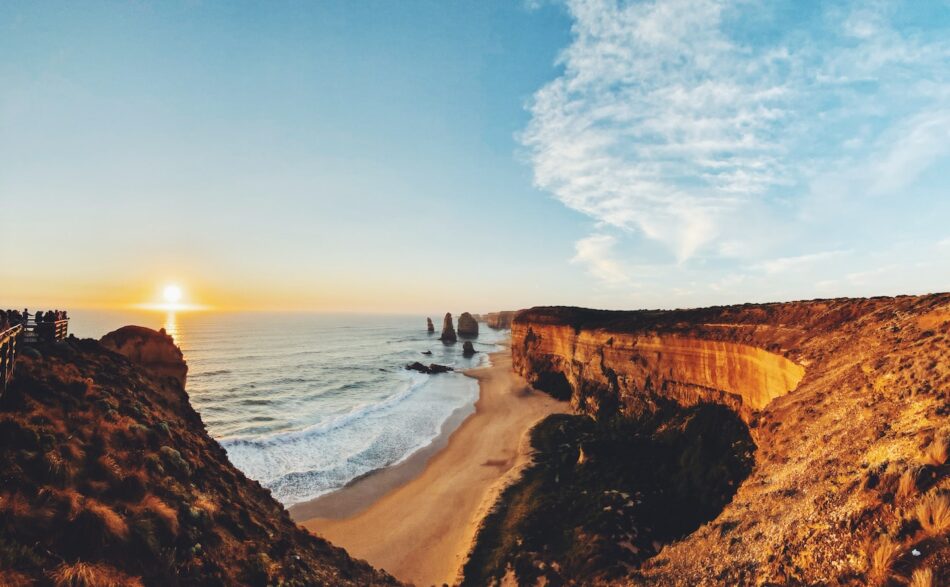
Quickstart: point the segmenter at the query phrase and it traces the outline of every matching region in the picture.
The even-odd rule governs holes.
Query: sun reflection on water
[[[165,321],[163,327],[167,334],[171,336],[178,347],[182,349],[183,343],[183,333],[179,325],[175,311],[169,311],[166,315]]]

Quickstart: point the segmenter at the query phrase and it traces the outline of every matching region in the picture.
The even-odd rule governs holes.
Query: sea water
[[[220,442],[234,465],[269,489],[285,505],[302,502],[340,488],[353,479],[374,470],[400,462],[435,439],[452,413],[472,405],[478,397],[478,382],[457,372],[429,376],[405,369],[405,365],[415,361],[444,364],[459,370],[486,364],[488,352],[499,350],[508,332],[491,330],[481,323],[479,336],[473,342],[478,354],[471,358],[462,357],[462,344],[445,345],[425,330],[425,316],[394,316],[345,314],[180,312],[176,313],[71,311],[70,331],[80,337],[98,337],[127,323],[166,329],[181,347],[189,367],[186,390],[212,436]]]

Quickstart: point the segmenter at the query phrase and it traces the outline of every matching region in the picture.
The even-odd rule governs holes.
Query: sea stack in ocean
[[[476,352],[471,341],[465,341],[463,344],[463,356],[470,357],[477,353]]]
[[[432,333],[435,331],[434,325],[431,319],[432,318],[427,317],[426,319],[427,323],[427,332]]]
[[[458,335],[468,337],[478,337],[478,324],[474,317],[469,312],[464,312],[459,316],[458,323]]]
[[[439,339],[445,343],[453,343],[457,341],[457,335],[454,327],[451,313],[446,313],[444,319],[442,332]]]

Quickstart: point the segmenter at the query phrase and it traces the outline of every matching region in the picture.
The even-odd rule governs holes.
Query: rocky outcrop
[[[443,326],[440,338],[444,343],[453,343],[457,341],[457,335],[454,327],[451,313],[446,313],[443,322]]]
[[[716,519],[662,551],[624,581],[635,584],[768,584],[863,583],[871,578],[864,540],[887,540],[904,553],[915,547],[922,554],[900,569],[900,581],[918,567],[940,568],[935,578],[947,580],[950,545],[933,545],[927,532],[913,530],[915,508],[941,487],[950,487],[943,445],[950,436],[950,293],[916,297],[825,300],[670,311],[611,312],[569,308],[536,308],[520,312],[512,324],[513,368],[536,386],[571,401],[577,411],[597,416],[648,413],[662,406],[715,402],[733,409],[748,425],[757,447],[754,469]],[[927,451],[937,452],[938,469],[929,469]],[[903,490],[896,488],[901,477],[909,479]]]
[[[134,363],[156,374],[173,378],[184,388],[188,368],[181,351],[171,336],[166,333],[164,329],[157,331],[143,327],[130,325],[109,333],[102,337],[100,341],[104,347],[125,356]]]
[[[432,333],[435,331],[434,325],[431,319],[432,318],[427,317],[426,319],[427,323],[427,332]]]
[[[469,312],[463,312],[458,319],[458,335],[465,337],[478,337],[478,324],[474,317]]]
[[[517,312],[518,311],[501,311],[499,312],[493,312],[481,315],[480,316],[481,321],[484,321],[488,327],[496,330],[503,329],[510,329],[512,321]]]
[[[419,362],[414,362],[405,366],[405,370],[412,370],[427,374],[439,374],[453,371],[453,368],[448,366],[436,364],[434,363],[427,366]]]
[[[477,351],[474,348],[474,347],[471,341],[465,341],[463,344],[463,357],[470,357],[475,355]]]
[[[0,585],[348,585],[396,585],[397,581],[296,525],[270,492],[235,468],[222,447],[210,437],[177,378],[165,376],[164,367],[180,356],[166,348],[167,337],[146,329],[119,329],[107,337],[111,348],[92,340],[70,339],[44,348],[34,356],[22,355],[12,384],[0,400],[0,544]],[[129,352],[129,359],[115,352],[115,348]]]

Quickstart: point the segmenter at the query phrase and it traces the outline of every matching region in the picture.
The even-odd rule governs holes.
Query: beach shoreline
[[[402,580],[424,585],[456,582],[480,523],[506,485],[512,481],[530,460],[530,445],[527,432],[539,421],[551,414],[569,412],[569,405],[531,388],[512,371],[510,349],[490,354],[492,364],[464,371],[479,382],[479,397],[474,406],[457,410],[443,426],[442,433],[428,446],[396,465],[378,470],[358,478],[340,490],[292,507],[291,512],[295,520],[306,528]]]

